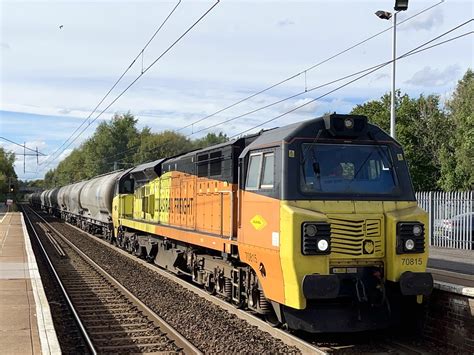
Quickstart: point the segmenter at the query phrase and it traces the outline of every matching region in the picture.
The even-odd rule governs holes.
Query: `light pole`
[[[407,10],[408,6],[408,0],[396,0],[394,9],[395,11],[392,16],[392,13],[387,11],[378,11],[375,13],[378,17],[382,19],[389,20],[393,17],[392,46],[392,71],[391,96],[390,123],[390,134],[392,138],[396,139],[395,127],[396,125],[395,98],[395,88],[396,66],[396,36],[397,14],[399,11],[403,11]]]

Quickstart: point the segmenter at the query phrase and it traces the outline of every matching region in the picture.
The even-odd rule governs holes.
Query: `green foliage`
[[[16,192],[18,185],[17,180],[17,176],[14,170],[15,154],[6,152],[3,148],[0,147],[0,202],[5,200],[10,194],[10,183],[14,184]]]
[[[149,128],[144,128],[140,135],[140,145],[136,153],[133,157],[133,161],[138,164],[176,155],[193,149],[193,143],[183,135],[171,131],[167,131],[157,134],[152,134]]]
[[[446,111],[440,108],[440,98],[436,95],[422,95],[417,98],[411,98],[406,94],[396,93],[396,106],[397,116],[396,129],[397,139],[403,147],[413,180],[415,190],[462,190],[474,188],[474,72],[468,70],[446,105]],[[170,131],[154,134],[147,126],[140,131],[136,128],[137,120],[131,113],[122,115],[116,115],[108,122],[101,123],[92,137],[75,150],[54,169],[46,173],[44,185],[48,187],[67,184],[111,171],[115,168],[127,168],[143,163],[228,141],[227,135],[210,133],[201,139],[191,140],[178,133]],[[388,132],[390,124],[390,95],[386,94],[378,100],[373,100],[355,107],[351,113],[368,115],[370,121]],[[13,157],[0,150],[0,180],[13,173]],[[10,167],[6,174],[3,167]]]
[[[396,99],[396,131],[397,139],[403,146],[413,180],[415,191],[443,189],[447,191],[462,190],[470,190],[474,188],[474,73],[470,68],[459,82],[451,98],[446,104],[446,110],[440,110],[439,97],[435,95],[421,96],[416,99],[410,98],[397,92]],[[368,102],[357,106],[351,112],[355,114],[364,114],[368,116],[370,121],[388,132],[390,124],[390,95],[386,94],[381,99]]]
[[[217,135],[214,133],[208,133],[205,137],[195,140],[193,143],[195,149],[199,149],[218,144],[228,141],[228,139],[227,135],[221,132]]]
[[[44,181],[44,187],[61,186],[89,178],[121,168],[127,168],[158,159],[173,156],[189,151],[224,142],[228,140],[227,136],[221,133],[217,134],[211,133],[204,137],[193,141],[178,133],[170,131],[165,131],[161,133],[152,133],[150,128],[146,127],[139,131],[136,126],[138,121],[132,114],[128,113],[123,115],[116,115],[108,122],[102,122],[97,128],[92,137],[87,140],[78,148],[73,150],[71,154],[59,163],[56,169],[51,170],[46,173]]]
[[[397,91],[396,100],[396,132],[397,140],[403,147],[413,181],[414,189],[418,191],[434,190],[438,189],[438,182],[440,175],[439,147],[445,143],[444,135],[449,126],[445,115],[439,106],[439,96],[431,95],[426,97],[422,95],[416,99],[411,98],[407,95],[402,95]],[[367,115],[370,121],[388,132],[390,125],[390,95],[386,94],[379,100],[371,101],[362,105],[357,105],[351,113]]]
[[[450,130],[445,132],[446,143],[441,150],[440,154],[441,162],[441,176],[440,185],[443,189],[448,191],[459,190],[470,190],[474,189],[474,71],[468,70],[460,81],[450,100],[446,104],[448,111],[448,119]]]

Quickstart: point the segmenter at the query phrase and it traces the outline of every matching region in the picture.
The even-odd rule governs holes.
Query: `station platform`
[[[0,216],[0,352],[4,354],[60,354],[61,350],[59,345],[46,296],[43,287],[27,230],[24,221],[22,213],[16,212],[10,212]]]
[[[432,273],[435,283],[442,284],[440,285],[447,284],[458,286],[458,289],[462,290],[463,294],[469,293],[469,297],[474,295],[474,250],[466,250],[442,248],[431,246],[428,263],[428,271]]]

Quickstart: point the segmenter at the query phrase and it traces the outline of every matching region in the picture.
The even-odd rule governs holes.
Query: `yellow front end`
[[[380,267],[384,273],[383,277],[385,281],[399,282],[401,275],[405,272],[426,272],[429,247],[428,242],[428,220],[427,213],[417,206],[416,202],[349,201],[281,201],[280,210],[280,220],[281,236],[280,254],[283,273],[285,294],[285,305],[297,309],[305,309],[307,301],[303,293],[303,280],[305,276],[314,274],[325,275],[337,273],[349,273],[357,267]],[[306,222],[325,222],[331,225],[331,252],[327,255],[302,255],[302,225]],[[397,222],[418,222],[424,224],[424,252],[418,253],[407,253],[397,254]]]

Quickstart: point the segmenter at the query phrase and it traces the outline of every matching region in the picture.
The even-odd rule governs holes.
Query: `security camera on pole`
[[[385,11],[380,10],[375,13],[379,18],[388,20],[393,17],[393,26],[392,47],[392,77],[391,100],[390,125],[390,135],[396,140],[395,127],[396,122],[395,103],[395,90],[396,56],[396,34],[397,14],[399,11],[403,11],[407,10],[408,6],[408,0],[396,0],[395,3],[393,16],[391,12]]]

